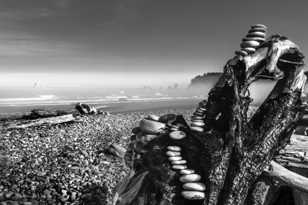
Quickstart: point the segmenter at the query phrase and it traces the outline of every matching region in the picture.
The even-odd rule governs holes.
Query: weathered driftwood
[[[115,203],[120,205],[129,204],[173,204],[177,205],[184,204],[230,205],[257,204],[258,198],[252,199],[251,194],[259,187],[254,187],[264,170],[269,166],[271,161],[277,154],[288,143],[297,123],[302,117],[302,104],[301,97],[306,79],[301,65],[303,57],[296,45],[284,37],[278,36],[273,36],[258,49],[256,53],[245,57],[236,57],[227,62],[223,74],[209,94],[208,100],[204,108],[205,112],[204,125],[200,132],[192,130],[181,117],[168,121],[166,130],[158,134],[157,138],[149,142],[133,141],[130,153],[132,160],[127,163],[136,172],[122,188]],[[191,167],[198,174],[198,178],[206,187],[203,195],[199,195],[201,200],[189,200],[182,194],[182,185],[179,181],[179,175],[170,164],[165,154],[168,145],[175,145],[182,148],[181,155],[187,162],[187,166]],[[280,79],[266,100],[249,121],[247,114],[251,100],[248,89],[251,83],[258,79],[258,75],[263,75],[265,71]],[[175,126],[185,133],[187,137],[175,141],[169,134]],[[137,132],[136,136],[147,134],[143,132]]]
[[[297,168],[307,169],[307,176],[305,177],[308,177],[308,136],[301,135],[297,135],[293,134],[291,137],[290,142],[284,149],[279,152],[279,155],[276,156],[275,159],[278,163],[286,167],[290,167]]]
[[[46,125],[51,125],[65,123],[74,121],[77,119],[71,114],[67,114],[69,115],[66,115],[54,117],[43,118],[35,120],[28,121],[15,123],[10,124],[6,127],[9,129],[20,129],[37,126]]]
[[[285,168],[274,161],[272,161],[268,169],[265,169],[265,172],[270,175],[270,176],[278,179],[287,185],[294,188],[308,193],[308,178],[291,171]]]

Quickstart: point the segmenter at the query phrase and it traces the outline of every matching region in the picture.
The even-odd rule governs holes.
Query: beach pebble
[[[186,136],[185,132],[181,131],[171,131],[173,132],[169,133],[170,138],[174,139],[175,140],[180,140],[186,137]]]
[[[199,182],[189,182],[191,183],[187,183],[183,184],[183,189],[187,190],[200,191],[204,191],[206,188],[204,184]]]
[[[182,154],[179,152],[172,151],[168,151],[167,150],[166,155],[170,157],[176,156],[180,156]]]
[[[205,198],[205,194],[204,192],[194,191],[182,191],[181,194],[185,199],[192,200],[200,200]]]
[[[195,171],[190,169],[183,169],[185,170],[181,170],[180,173],[180,174],[187,175],[195,173]]]
[[[249,40],[251,41],[243,41],[240,46],[242,47],[240,48],[253,47],[257,47],[261,44],[257,41]]]
[[[171,151],[181,151],[181,147],[177,146],[168,146],[167,149]]]
[[[185,164],[188,162],[185,160],[181,160],[177,161],[172,161],[170,162],[174,165],[180,165]]]
[[[266,26],[262,24],[255,24],[250,27],[252,28],[260,28],[267,29],[267,26]]]
[[[156,115],[152,114],[148,115],[147,119],[157,121],[159,121],[160,117]]]
[[[191,125],[194,127],[197,126],[197,127],[201,127],[205,125],[206,124],[202,121],[193,121]]]
[[[192,126],[190,129],[194,131],[201,132],[205,131],[204,130],[202,127]]]
[[[176,119],[176,115],[174,114],[167,114],[162,116],[159,118],[160,123],[161,122],[166,123],[174,122]]]
[[[245,51],[239,50],[234,52],[236,53],[234,54],[241,56],[246,56],[249,54]]]
[[[247,37],[260,37],[265,38],[266,34],[263,32],[255,31],[257,32],[249,32],[247,35]]]
[[[184,176],[180,177],[180,181],[184,183],[189,182],[196,182],[200,180],[201,178],[201,176],[197,174],[190,174],[186,175],[182,175]]]
[[[175,156],[167,158],[170,160],[168,161],[177,161],[182,160],[182,157],[178,156]]]
[[[205,118],[201,116],[200,116],[192,116],[191,119],[194,120],[201,120]]]
[[[261,32],[266,33],[266,29],[259,27],[255,27],[251,29],[250,28],[249,33],[252,32]]]
[[[246,47],[248,48],[243,48],[243,50],[250,54],[255,52],[256,50],[257,49],[250,47]]]
[[[203,107],[199,107],[197,108],[203,112],[207,111],[205,110],[207,109]]]
[[[172,169],[178,170],[182,170],[187,168],[187,166],[185,165],[174,165],[173,164]]]
[[[142,131],[149,134],[156,134],[162,131],[166,126],[164,123],[154,121],[145,119],[144,119],[140,121],[140,125],[139,126]]]
[[[198,116],[199,115],[204,115],[204,112],[200,110],[197,110],[193,113]]]
[[[171,126],[170,130],[175,131],[179,130],[179,126],[175,125],[171,125]]]
[[[265,41],[266,39],[262,37],[248,37],[250,38],[246,37],[248,38],[243,38],[242,41],[250,41],[251,40],[256,41],[261,43]]]

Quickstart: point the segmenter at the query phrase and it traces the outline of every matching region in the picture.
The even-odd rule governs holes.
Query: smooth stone
[[[147,119],[156,121],[160,121],[159,120],[160,117],[156,115],[152,114],[151,114],[149,115],[148,115]]]
[[[192,126],[194,126],[201,127],[205,125],[205,123],[203,122],[199,122],[194,121],[192,122]]]
[[[206,112],[206,108],[200,106],[198,109],[204,112],[205,110]]]
[[[256,28],[251,28],[248,33],[255,32],[259,32],[266,33],[266,29],[259,27],[254,27]]]
[[[183,170],[187,168],[187,166],[185,165],[174,165],[173,164],[172,169],[179,170]]]
[[[167,158],[170,160],[168,161],[177,161],[182,160],[182,157],[178,156],[175,156]]]
[[[260,28],[267,29],[267,26],[262,24],[255,24],[250,27],[252,28]]]
[[[204,191],[206,188],[204,184],[199,182],[189,182],[191,183],[187,183],[183,184],[183,189],[188,190],[200,191]]]
[[[235,54],[239,56],[246,56],[249,54],[245,51],[241,50],[237,51],[235,51]]]
[[[205,194],[204,192],[194,191],[182,191],[181,194],[185,199],[192,200],[201,200],[205,198]]]
[[[191,119],[194,120],[203,120],[205,118],[201,116],[192,116]]]
[[[178,131],[179,129],[180,128],[175,128],[173,127],[169,129],[172,131]]]
[[[176,120],[176,116],[178,115],[172,114],[167,114],[162,116],[159,118],[159,120],[160,122],[165,123],[170,123],[175,121]]]
[[[254,48],[259,46],[261,44],[257,41],[256,41],[250,40],[252,41],[243,41],[240,46],[241,46],[241,48],[251,47],[255,47]]]
[[[201,132],[203,132],[205,130],[201,127],[192,126],[190,129],[194,131]]]
[[[200,114],[204,114],[205,112],[206,111],[202,111],[198,109],[195,111],[195,113]]]
[[[171,125],[170,130],[176,131],[179,130],[180,127],[176,125]]]
[[[177,161],[172,161],[171,163],[174,165],[180,165],[185,164],[188,162],[185,160],[181,160]]]
[[[188,169],[183,169],[185,170],[181,170],[180,173],[181,174],[186,175],[193,174],[196,172],[194,170]]]
[[[174,139],[175,140],[180,140],[186,137],[186,133],[182,131],[174,131],[170,133],[169,134],[170,138]]]
[[[260,32],[256,31],[257,32],[249,32],[247,35],[247,37],[261,37],[265,38],[266,34],[264,32]]]
[[[182,175],[184,176],[180,177],[180,181],[184,183],[189,182],[196,182],[200,180],[201,178],[201,176],[197,174],[190,174],[186,175]]]
[[[151,120],[144,119],[140,121],[140,125],[139,126],[142,131],[149,134],[156,134],[162,131],[162,130],[166,128],[166,125],[163,123]]]
[[[203,117],[204,115],[204,113],[198,113],[194,112],[193,115],[196,116]]]
[[[241,49],[243,50],[250,54],[255,52],[256,50],[257,49],[250,47],[245,48]]]
[[[205,110],[198,108],[196,111],[196,112],[205,113],[206,110]]]
[[[166,153],[167,156],[172,157],[176,156],[180,156],[182,154],[180,152],[168,151]]]
[[[177,146],[167,146],[167,149],[171,151],[181,151],[181,147]]]
[[[262,37],[245,37],[247,38],[243,38],[242,41],[251,41],[251,40],[260,42],[261,43],[265,41],[266,39]]]

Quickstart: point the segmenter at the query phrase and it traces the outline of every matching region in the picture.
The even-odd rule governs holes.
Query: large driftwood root
[[[302,104],[301,97],[306,80],[302,67],[303,56],[299,50],[298,46],[286,38],[277,35],[272,37],[259,46],[255,53],[248,55],[241,54],[228,61],[224,69],[224,73],[209,94],[207,102],[202,102],[192,118],[191,128],[181,116],[169,115],[160,118],[151,116],[141,123],[140,129],[135,129],[130,148],[126,155],[126,161],[133,171],[129,177],[120,186],[114,204],[177,204],[237,205],[246,204],[256,204],[248,193],[254,193],[253,188],[264,170],[269,168],[271,160],[289,141],[296,126],[296,122],[302,118],[301,110]],[[247,115],[249,105],[252,100],[249,95],[249,85],[258,79],[258,75],[271,75],[278,80],[276,85],[268,97],[250,120]]]

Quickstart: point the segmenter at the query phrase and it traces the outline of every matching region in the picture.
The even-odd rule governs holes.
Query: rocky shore
[[[127,173],[128,169],[124,164],[122,158],[112,155],[106,151],[111,144],[116,144],[126,148],[130,137],[132,128],[136,127],[141,119],[150,114],[162,115],[169,113],[176,113],[183,114],[187,121],[192,113],[193,109],[183,108],[179,109],[164,109],[152,111],[129,112],[120,114],[115,114],[108,116],[104,115],[84,116],[77,122],[55,125],[51,126],[45,125],[23,129],[6,129],[2,126],[0,130],[0,204],[111,204],[113,191],[116,185]]]

